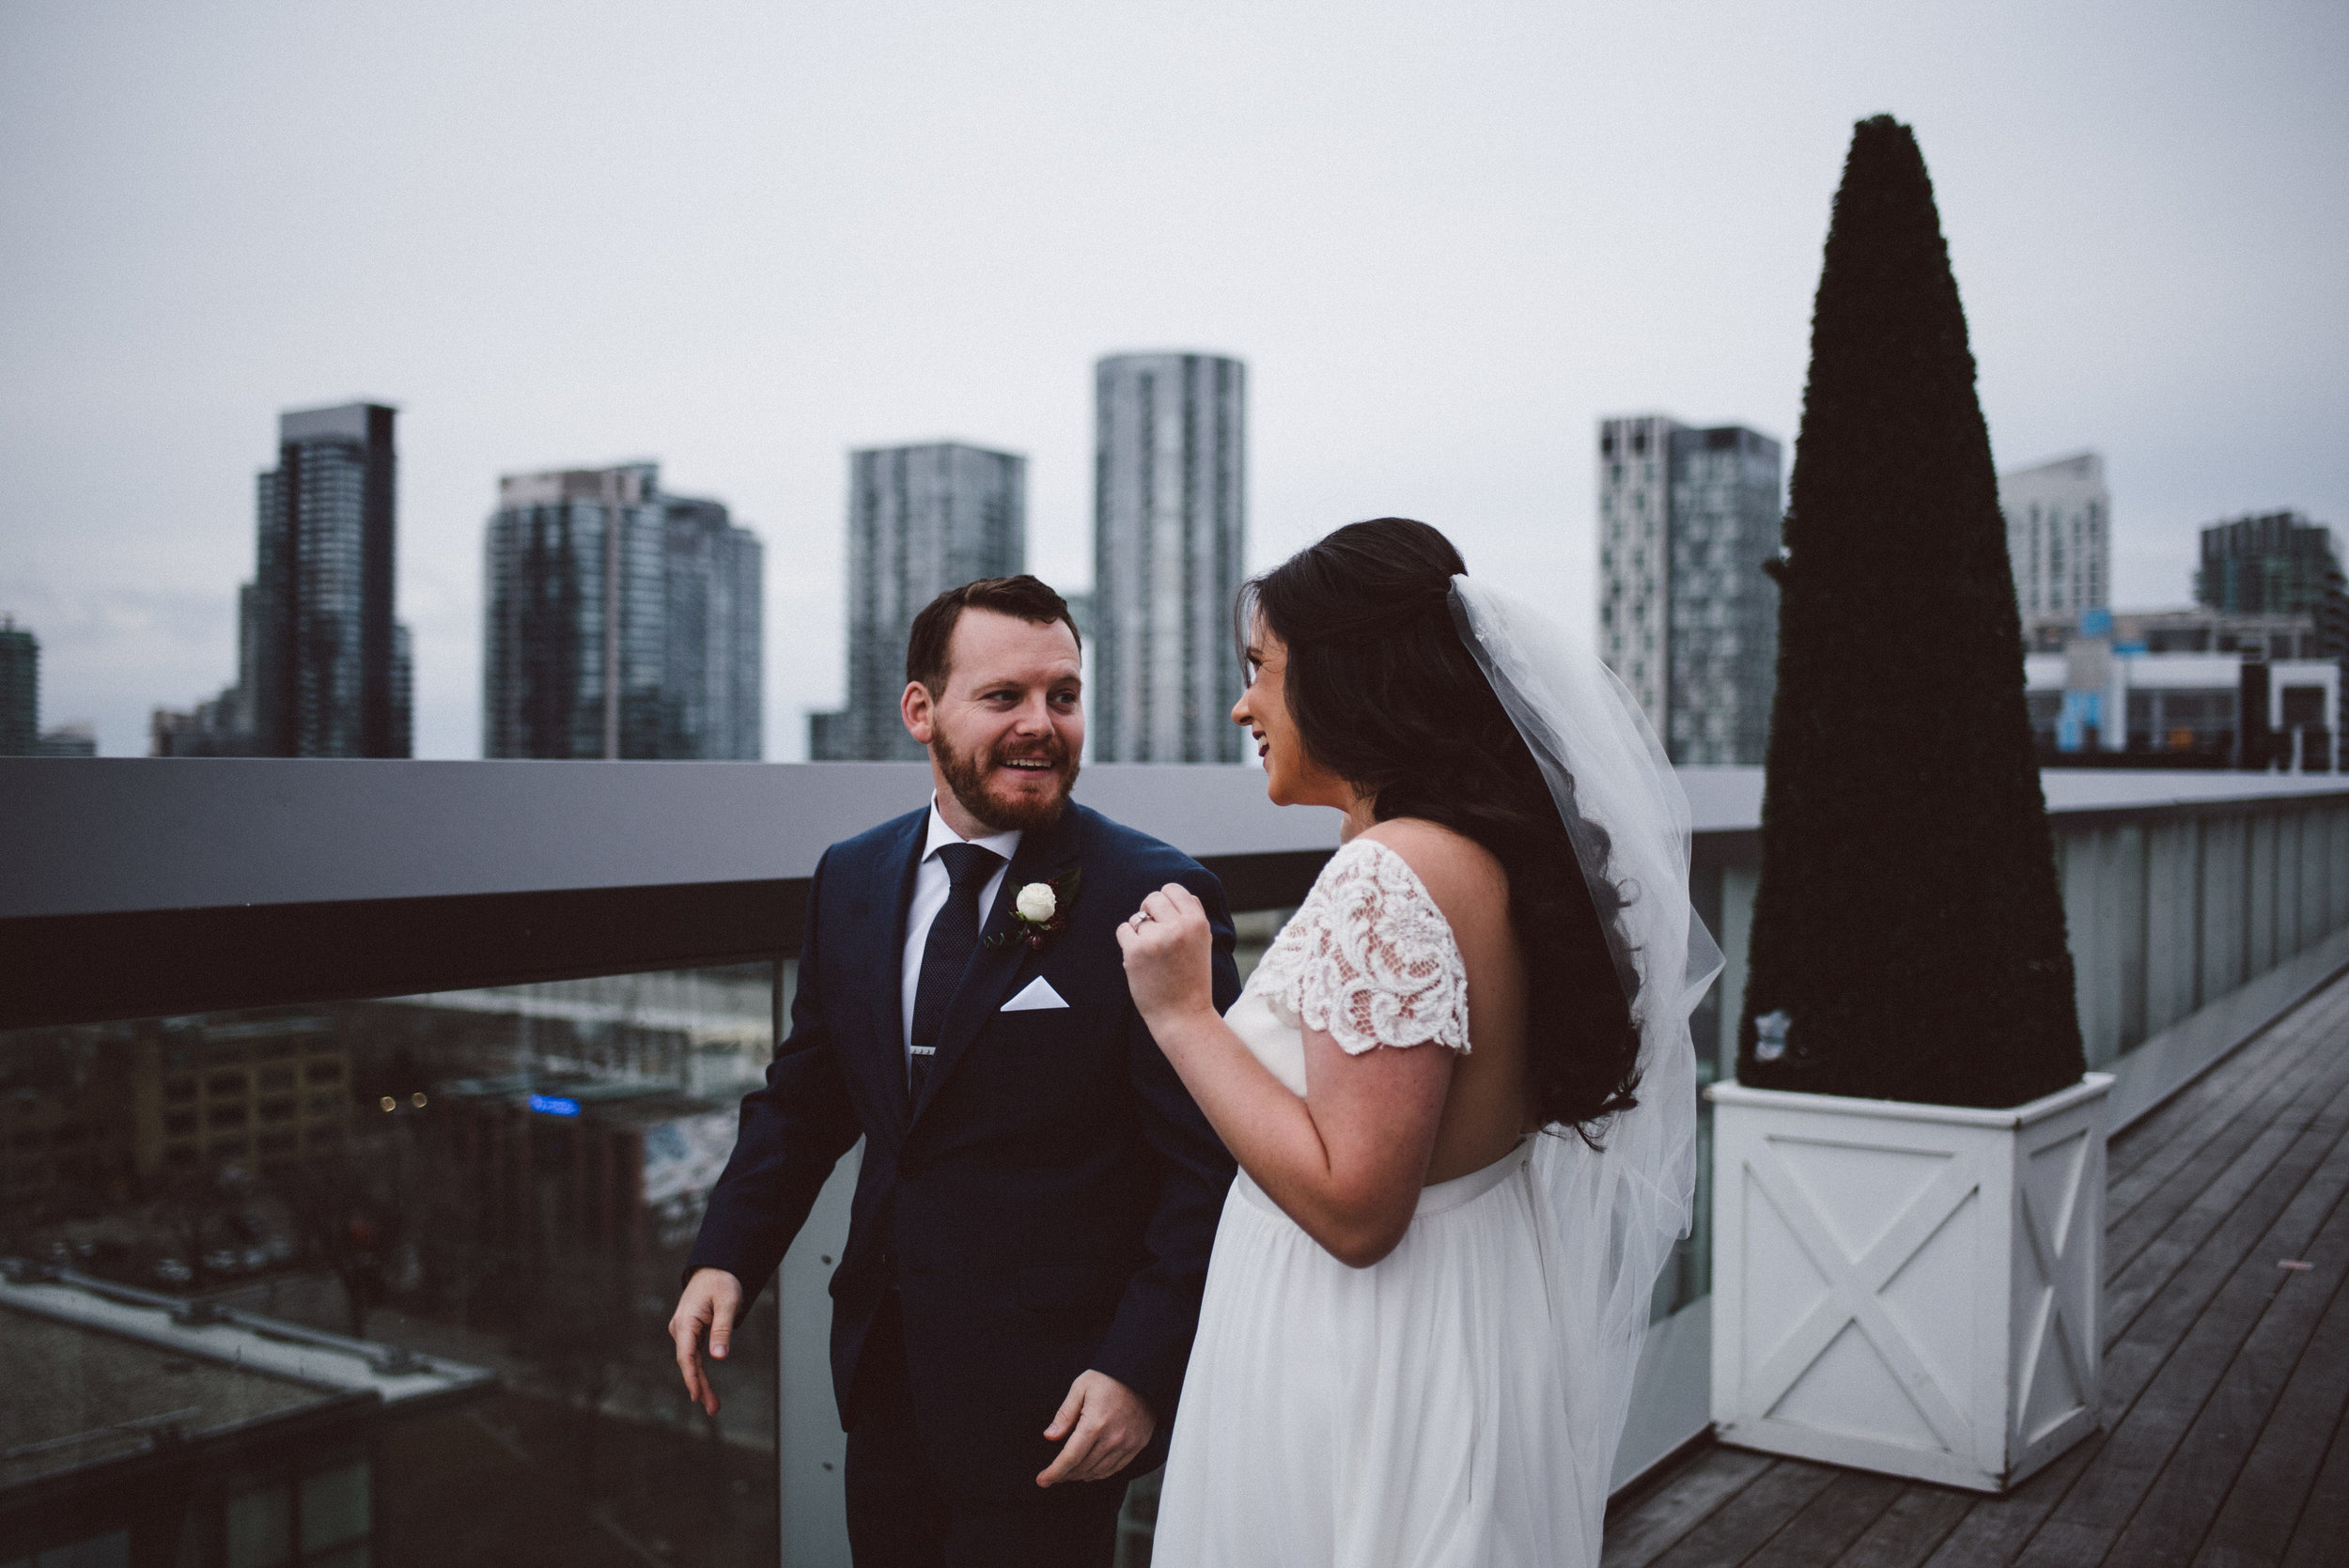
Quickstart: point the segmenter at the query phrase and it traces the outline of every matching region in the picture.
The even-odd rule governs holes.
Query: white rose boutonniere
[[[1013,899],[1014,924],[988,939],[984,945],[991,950],[1016,940],[1026,942],[1034,950],[1041,950],[1049,938],[1066,927],[1068,908],[1074,899],[1081,877],[1079,869],[1073,868],[1049,882],[1034,882],[1023,885]]]

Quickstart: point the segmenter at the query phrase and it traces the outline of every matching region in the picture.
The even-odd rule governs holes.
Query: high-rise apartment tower
[[[2195,580],[2196,599],[2206,607],[2232,614],[2307,615],[2311,619],[2321,657],[2338,660],[2349,678],[2349,583],[2331,530],[2293,510],[2245,517],[2211,525],[2201,530],[2201,560]]]
[[[36,754],[40,733],[39,719],[39,643],[32,631],[17,627],[12,617],[0,617],[0,756],[27,756]]]
[[[2021,616],[2075,613],[2108,606],[2110,570],[2109,502],[2102,457],[2092,451],[2002,474],[1999,481],[1999,503],[2006,525],[2009,555]]]
[[[1232,632],[1231,613],[1245,567],[1246,366],[1237,359],[1193,353],[1110,355],[1097,363],[1095,636],[1087,685],[1089,729],[1095,756],[1104,762],[1238,762],[1242,737],[1227,713],[1244,685]]]
[[[397,501],[394,408],[359,403],[288,412],[279,419],[279,466],[258,475],[257,572],[252,591],[240,598],[251,664],[249,702],[255,751],[267,756],[401,757],[412,754],[412,714],[406,634],[394,619]]]
[[[955,442],[857,450],[850,454],[848,531],[847,704],[840,711],[809,715],[809,753],[812,760],[919,760],[926,753],[905,730],[900,714],[909,635],[915,616],[936,595],[974,580],[1019,574],[1025,569],[1025,458]]]
[[[1739,426],[1692,429],[1662,415],[1607,418],[1598,426],[1599,634],[1602,657],[1638,698],[1675,764],[1761,764],[1765,759],[1776,672],[1777,612],[1775,590],[1763,568],[1780,551],[1782,515],[1781,449],[1777,441]]]
[[[2196,601],[2209,608],[2235,614],[2312,614],[2322,618],[2343,586],[2343,571],[2330,531],[2294,510],[2248,516],[2211,525],[2201,530],[2201,559],[2195,581]]]
[[[483,753],[490,758],[757,759],[762,752],[762,545],[753,534],[732,523],[723,504],[662,493],[656,463],[506,476],[487,528]]]

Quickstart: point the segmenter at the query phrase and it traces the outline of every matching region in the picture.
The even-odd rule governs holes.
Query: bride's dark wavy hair
[[[1244,586],[1235,611],[1243,648],[1256,616],[1286,644],[1285,698],[1290,716],[1314,761],[1369,797],[1376,820],[1408,817],[1432,821],[1470,838],[1494,855],[1508,879],[1510,915],[1526,975],[1529,1090],[1545,1124],[1563,1124],[1592,1140],[1605,1118],[1636,1104],[1640,1032],[1620,965],[1622,889],[1610,879],[1586,880],[1547,780],[1455,626],[1450,604],[1451,578],[1467,570],[1459,552],[1439,530],[1415,520],[1385,518],[1346,525]],[[1607,835],[1577,813],[1605,864]],[[1617,926],[1613,950],[1605,928]]]

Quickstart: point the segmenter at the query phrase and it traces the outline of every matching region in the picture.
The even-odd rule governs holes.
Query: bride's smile
[[[1339,776],[1316,764],[1301,742],[1288,706],[1285,685],[1288,653],[1284,641],[1266,625],[1261,614],[1251,614],[1250,637],[1244,655],[1250,684],[1231,711],[1233,722],[1250,730],[1266,770],[1268,798],[1277,805],[1326,805],[1349,814],[1346,836],[1368,823],[1367,815],[1354,821],[1361,794]]]

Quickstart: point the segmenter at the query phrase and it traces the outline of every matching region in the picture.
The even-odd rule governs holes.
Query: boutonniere
[[[1041,950],[1049,938],[1065,928],[1081,881],[1081,868],[1073,868],[1048,882],[1032,882],[1020,887],[1013,902],[1014,924],[989,938],[983,945],[990,951],[1017,940],[1025,942],[1032,950]]]

